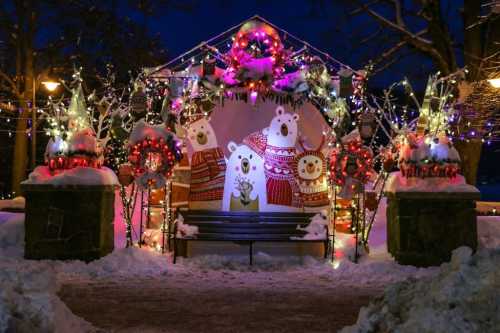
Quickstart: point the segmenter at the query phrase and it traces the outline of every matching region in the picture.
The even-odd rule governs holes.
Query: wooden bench
[[[176,225],[174,225],[173,240],[174,238],[174,264],[178,253],[178,242],[183,241],[187,242],[192,241],[227,241],[249,245],[249,261],[251,266],[253,263],[253,243],[258,242],[283,242],[306,243],[323,243],[324,247],[324,257],[327,257],[329,240],[327,227],[325,227],[325,239],[301,239],[307,232],[297,229],[297,226],[306,227],[309,223],[311,218],[316,213],[281,213],[267,212],[263,213],[251,212],[231,212],[190,210],[179,213],[183,216],[184,224],[198,227],[198,233],[195,237],[189,238],[188,237],[178,238]]]

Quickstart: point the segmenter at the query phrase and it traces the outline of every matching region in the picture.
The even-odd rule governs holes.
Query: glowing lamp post
[[[36,123],[37,119],[36,100],[36,80],[33,80],[33,92],[32,109],[31,142],[32,146],[31,147],[31,169],[33,170],[36,166],[36,127],[37,129]],[[41,83],[49,93],[49,94],[55,91],[61,83],[54,81],[48,80],[46,81],[42,81]]]
[[[498,89],[499,87],[500,89],[500,78],[495,78],[493,79],[488,79],[488,81],[491,85],[493,87]]]
[[[53,92],[59,87],[60,83],[55,81],[42,81],[41,83],[45,88],[48,92],[52,93]]]

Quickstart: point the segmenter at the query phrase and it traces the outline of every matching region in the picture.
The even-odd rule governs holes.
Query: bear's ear
[[[285,111],[283,107],[282,106],[278,106],[275,111],[277,113],[275,114],[279,116],[285,113]]]
[[[299,119],[299,114],[295,113],[294,115],[293,113],[293,117],[294,121],[298,121]]]
[[[269,133],[269,128],[267,127],[263,129],[262,132],[264,135],[268,135]]]
[[[237,144],[235,142],[231,141],[228,144],[227,148],[228,146],[228,148],[231,153],[235,151],[236,151],[237,147]]]

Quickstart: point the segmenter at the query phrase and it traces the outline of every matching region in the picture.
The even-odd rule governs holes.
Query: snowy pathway
[[[301,274],[290,274],[286,272],[253,272],[205,271],[201,270],[192,275],[187,272],[174,272],[146,278],[125,278],[83,279],[69,280],[64,283],[59,295],[73,312],[96,326],[107,330],[121,332],[335,332],[343,327],[354,323],[360,308],[368,304],[370,297],[381,294],[383,288],[365,286],[361,288],[347,287],[333,283],[327,278],[315,277],[308,279]]]

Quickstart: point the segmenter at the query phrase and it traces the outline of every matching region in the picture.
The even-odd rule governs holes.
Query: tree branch
[[[392,47],[389,49],[385,51],[376,59],[371,63],[375,66],[380,63],[389,58],[403,47],[408,44],[408,40],[406,37],[405,39],[396,44]],[[422,30],[416,33],[417,36],[425,34],[427,32],[427,28]]]
[[[408,37],[412,40],[419,43],[419,44],[431,46],[432,42],[428,40],[416,35],[404,27],[406,26],[401,26],[379,14],[370,8],[369,5],[363,5],[360,5],[362,9],[379,22],[385,26],[394,30]]]
[[[410,31],[404,26],[402,26],[388,19],[371,9],[369,5],[363,4],[359,4],[360,7],[371,16],[377,20],[381,24],[407,37],[409,43],[414,47],[420,51],[429,55],[434,60],[436,64],[439,68],[444,74],[448,74],[450,71],[450,67],[451,65],[436,48],[431,41],[425,38]]]
[[[0,71],[0,78],[7,82],[10,87],[12,94],[19,98],[21,95],[15,83],[6,73],[1,70]]]

